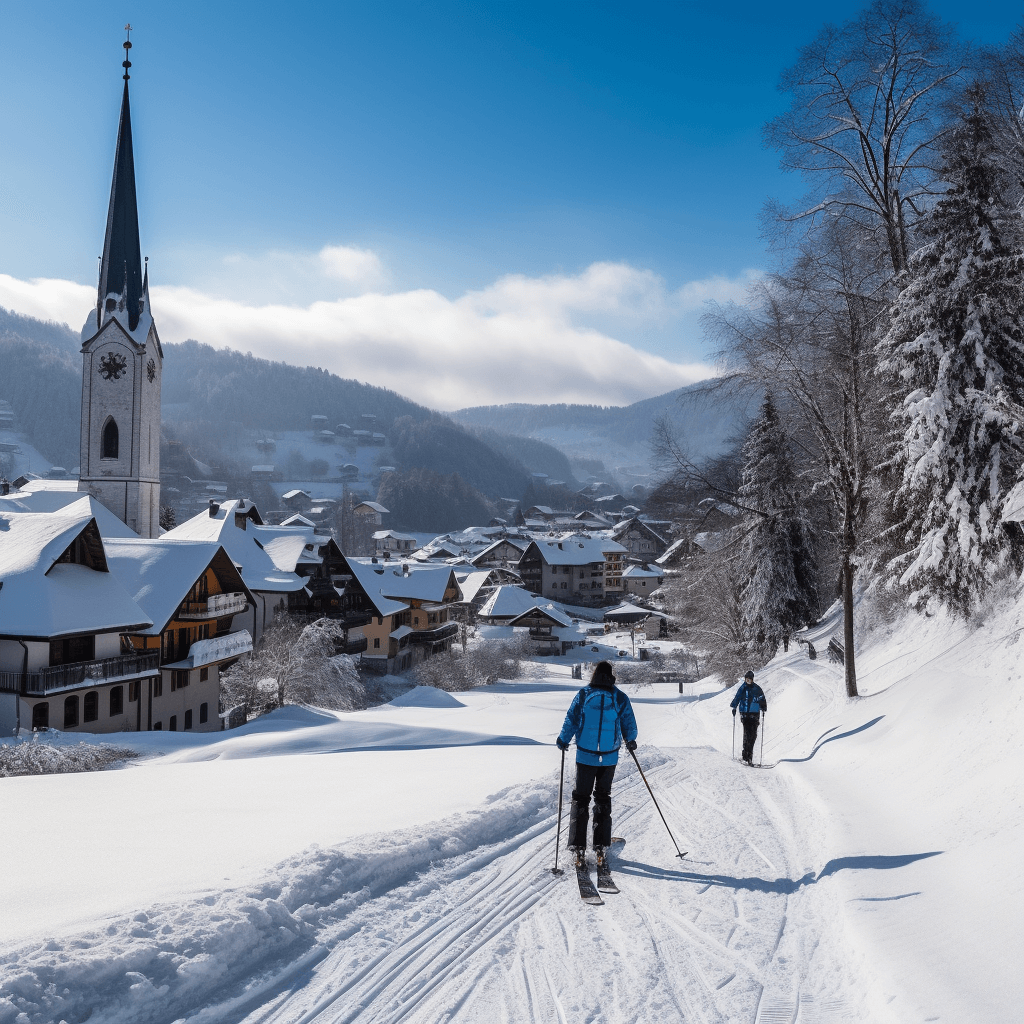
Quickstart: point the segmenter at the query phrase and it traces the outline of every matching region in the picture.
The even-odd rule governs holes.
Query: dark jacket
[[[736,708],[741,714],[755,714],[767,711],[767,702],[764,692],[757,684],[745,681],[737,690],[730,707]]]
[[[609,680],[596,677],[594,681],[576,694],[566,715],[559,739],[567,745],[575,736],[577,747],[576,762],[589,765],[608,766],[617,764],[619,749],[623,740],[635,740],[638,733],[635,717],[628,697]]]

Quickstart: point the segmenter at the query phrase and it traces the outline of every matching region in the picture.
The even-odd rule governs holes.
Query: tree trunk
[[[855,663],[853,582],[855,567],[853,563],[854,539],[852,525],[848,512],[844,529],[843,560],[843,597],[844,619],[844,665],[847,697],[858,697]]]

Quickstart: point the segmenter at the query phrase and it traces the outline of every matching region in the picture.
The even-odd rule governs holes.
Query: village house
[[[462,601],[462,593],[453,570],[450,566],[409,562],[399,563],[348,557],[344,560],[351,580],[346,586],[345,593],[354,607],[371,613],[371,621],[362,629],[368,643],[360,665],[377,674],[402,671],[437,652],[447,650],[459,632],[459,625],[454,619],[455,606]]]
[[[418,548],[418,543],[415,537],[390,530],[374,532],[373,537],[376,557],[387,559],[397,557],[403,557],[410,554]]]
[[[644,597],[648,596],[661,585],[664,570],[655,563],[645,563],[640,565],[628,565],[622,572],[622,583],[623,595],[632,594]]]
[[[609,600],[618,600],[621,595],[624,547],[610,538],[570,535],[561,538],[533,540],[516,567],[527,589],[539,596],[556,599],[564,603],[597,607]]]
[[[220,673],[253,648],[251,631],[233,625],[255,610],[256,601],[224,547],[216,543],[164,538],[155,539],[116,538],[105,541],[110,570],[152,621],[152,625],[126,633],[126,649],[159,657],[160,675],[147,681],[136,708],[136,730],[214,731],[222,728],[219,712]]]
[[[530,543],[530,538],[516,535],[502,537],[486,547],[471,559],[473,565],[480,567],[495,567],[508,568],[516,566]]]
[[[125,636],[152,626],[152,621],[111,571],[96,520],[90,511],[90,498],[84,498],[56,512],[0,512],[0,734],[10,736],[22,728],[101,732],[138,729],[140,695],[159,674],[159,652],[135,652]]]
[[[635,514],[617,524],[611,532],[611,536],[626,548],[629,557],[642,561],[652,561],[664,554],[670,543],[649,525]]]

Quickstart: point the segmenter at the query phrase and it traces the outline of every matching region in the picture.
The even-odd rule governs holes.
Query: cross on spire
[[[126,40],[122,45],[125,51],[125,60],[122,65],[125,69],[123,77],[126,83],[130,78],[128,71],[132,65],[129,59],[129,51],[132,46],[130,39],[130,33],[132,28],[130,23],[125,25],[126,36]]]

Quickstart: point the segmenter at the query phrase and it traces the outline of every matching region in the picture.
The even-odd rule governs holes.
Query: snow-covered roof
[[[476,564],[487,560],[490,554],[502,545],[507,544],[516,549],[521,553],[529,546],[530,540],[523,538],[510,536],[508,537],[503,537],[490,544],[473,557],[472,561]]]
[[[362,501],[354,507],[354,511],[361,509],[368,509],[381,514],[386,514],[390,511],[377,502],[371,501]]]
[[[393,530],[375,531],[372,536],[374,540],[382,540],[388,538],[399,540],[407,540],[415,543],[416,539],[414,536],[397,532]]]
[[[473,601],[477,596],[480,590],[492,575],[492,570],[476,570],[468,572],[456,570],[456,575],[463,597],[463,601],[468,603]]]
[[[626,548],[617,542],[608,538],[573,535],[558,539],[540,539],[533,542],[537,547],[543,560],[550,565],[585,565],[605,561],[606,554],[626,552]]]
[[[558,626],[565,627],[574,625],[570,617],[550,603],[542,603],[534,600],[533,605],[509,621],[508,625],[515,626],[519,620],[532,614],[538,613],[550,619]]]
[[[404,625],[389,633],[390,637],[400,641],[403,638],[414,631],[412,626]]]
[[[245,592],[249,602],[253,599],[223,547],[215,542],[172,539],[165,535],[160,538],[110,539],[104,543],[111,572],[118,578],[126,590],[152,621],[153,625],[140,632],[158,636],[166,626],[203,572],[211,566],[225,592]]]
[[[282,495],[282,500],[288,500],[303,495],[308,498],[310,497],[310,493],[300,489],[294,489],[287,492]]]
[[[235,524],[235,510],[241,507],[241,499],[232,499],[222,503],[214,516],[204,511],[164,534],[164,538],[215,542],[222,545],[240,570],[243,579],[251,591],[286,593],[301,590],[305,582],[293,571],[300,558],[305,558],[307,544],[313,545],[313,560],[320,561],[316,554],[312,527],[261,526],[247,518],[244,530]],[[246,512],[254,511],[255,507],[248,501],[244,507]]]
[[[374,562],[367,559],[348,557],[346,561],[353,575],[381,615],[389,615],[407,608],[410,600],[442,602],[451,581],[458,585],[451,567],[444,565],[416,563],[408,563],[406,572],[402,565],[389,562]]]
[[[496,588],[494,592],[485,602],[478,613],[480,618],[503,619],[509,619],[518,616],[536,605],[538,600],[536,596],[532,594],[523,587],[511,585],[503,585]]]
[[[660,566],[655,568],[644,568],[638,565],[630,565],[622,571],[622,578],[654,578],[661,579],[664,574],[664,570]]]
[[[645,608],[642,608],[629,603],[623,603],[613,608],[603,611],[603,618],[607,620],[616,620],[623,621],[638,620],[657,613]]]
[[[106,565],[102,541],[95,520],[83,507],[83,511],[59,511],[54,513],[0,512],[0,636],[44,639],[86,633],[132,630],[150,626],[152,622]],[[84,564],[56,562],[79,536],[83,536],[103,568],[92,568]]]
[[[292,526],[299,525],[314,528],[316,524],[307,518],[298,513],[296,513],[283,521],[281,525],[284,526]]]
[[[95,498],[72,487],[67,489],[53,488],[25,488],[0,497],[0,511],[23,512],[53,512],[62,511],[66,514],[78,517],[85,515],[95,519],[102,537],[134,537],[139,536]],[[37,481],[48,483],[66,483],[66,481]]]

